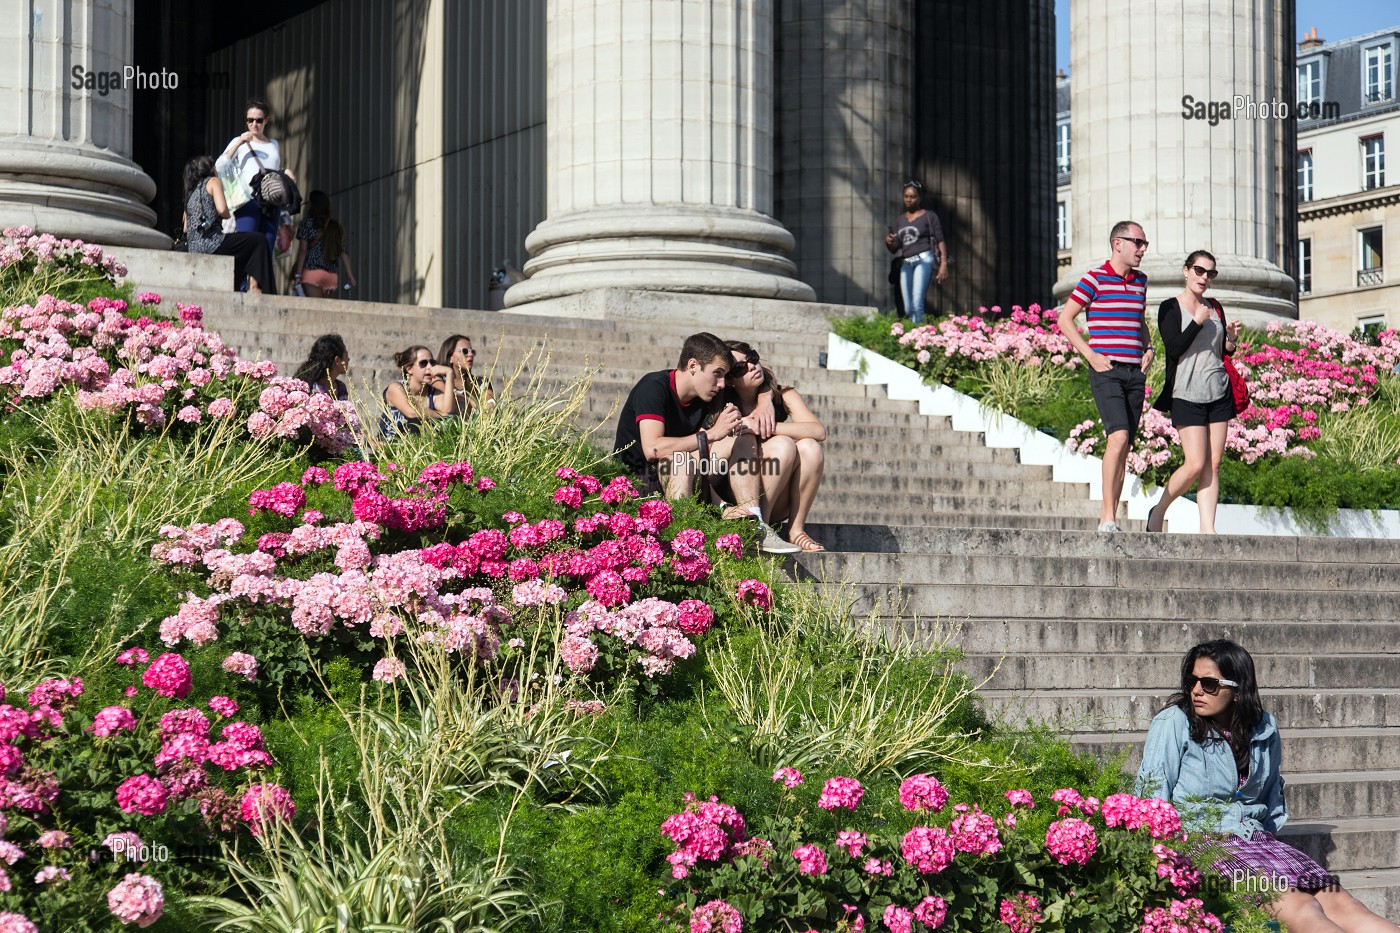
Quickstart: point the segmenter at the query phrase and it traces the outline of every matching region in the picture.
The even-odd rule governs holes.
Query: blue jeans
[[[933,276],[935,260],[932,251],[926,251],[917,257],[905,258],[900,271],[900,285],[906,313],[915,324],[922,324],[925,314],[925,297]]]
[[[254,199],[233,212],[237,232],[257,233],[262,235],[267,245],[268,269],[272,268],[272,259],[275,255],[274,247],[277,228],[275,220],[262,213],[260,202]],[[268,294],[276,291],[274,283],[258,283]],[[245,287],[240,283],[240,291]]]

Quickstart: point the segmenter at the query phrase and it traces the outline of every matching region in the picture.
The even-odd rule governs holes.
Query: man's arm
[[[1057,322],[1061,332],[1076,350],[1086,359],[1093,370],[1097,372],[1104,372],[1111,368],[1111,363],[1106,357],[1093,350],[1078,328],[1076,318],[1086,307],[1071,295],[1060,309]]]
[[[669,460],[675,453],[688,453],[698,450],[698,435],[664,436],[664,421],[651,417],[644,417],[638,424],[642,452],[648,460],[658,462]],[[738,410],[731,404],[724,409],[717,418],[714,425],[703,431],[712,443],[731,434],[739,420]]]

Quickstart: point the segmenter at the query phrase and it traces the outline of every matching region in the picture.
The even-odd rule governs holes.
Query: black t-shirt
[[[663,422],[663,437],[683,437],[696,434],[700,430],[706,411],[705,405],[697,398],[688,404],[682,403],[675,388],[675,370],[666,370],[647,374],[634,386],[620,415],[616,434],[614,456],[635,473],[642,473],[646,470],[647,457],[640,447],[640,422],[653,420]]]

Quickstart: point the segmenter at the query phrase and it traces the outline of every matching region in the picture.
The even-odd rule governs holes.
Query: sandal
[[[811,536],[804,532],[800,532],[795,535],[790,535],[789,539],[791,543],[797,545],[804,552],[814,552],[825,551],[826,548],[814,540]]]

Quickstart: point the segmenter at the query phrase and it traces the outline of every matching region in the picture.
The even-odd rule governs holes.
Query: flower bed
[[[1234,360],[1251,391],[1251,406],[1229,425],[1222,475],[1222,501],[1299,508],[1320,515],[1337,508],[1400,508],[1400,391],[1394,371],[1400,360],[1400,338],[1395,331],[1382,331],[1371,344],[1308,322],[1273,322],[1262,332],[1246,331]],[[863,321],[842,320],[835,325],[838,333],[919,371],[928,380],[942,382],[981,399],[1030,424],[1050,430],[1073,450],[1096,456],[1104,441],[1082,360],[1058,331],[1055,311],[1032,305],[1003,317],[957,316],[910,329],[886,315]],[[1181,464],[1180,443],[1168,417],[1152,408],[1153,383],[1160,384],[1164,363],[1152,369],[1139,435],[1129,455],[1128,469],[1158,486]],[[1018,379],[1007,387],[999,367],[1015,368]],[[1038,370],[1048,391],[1037,396],[1033,379]]]
[[[933,818],[947,809],[950,792],[929,774],[915,774],[899,784],[897,816],[861,803],[866,789],[856,780],[839,776],[826,780],[814,804],[799,771],[780,767],[772,777],[784,790],[778,809],[751,829],[742,812],[712,796],[706,802],[688,793],[684,810],[664,820],[660,831],[674,846],[668,858],[677,884],[670,892],[681,901],[673,914],[694,933],[738,933],[742,930],[884,929],[897,933],[919,930],[995,930],[1027,933],[1038,928],[1082,930],[1221,932],[1221,898],[1203,887],[1203,875],[1182,852],[1186,838],[1178,812],[1167,802],[1119,793],[1100,800],[1063,787],[1048,795],[1058,806],[1053,822],[1029,820],[1036,798],[1026,789],[1007,790],[1000,818],[964,802],[953,805],[945,823]]]

